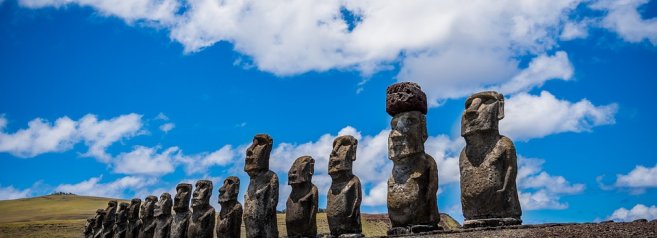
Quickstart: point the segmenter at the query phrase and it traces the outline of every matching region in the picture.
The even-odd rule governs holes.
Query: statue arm
[[[275,211],[278,204],[279,194],[279,183],[278,176],[274,173],[272,171],[273,175],[271,179],[270,178],[269,186],[266,186],[271,190],[271,194],[269,203],[269,207]]]
[[[312,204],[311,209],[311,213],[309,219],[310,222],[308,223],[311,223],[316,220],[316,216],[318,209],[318,190],[315,185],[312,185],[312,187],[310,195],[311,196],[310,199],[312,199],[311,204]]]
[[[509,184],[513,182],[514,184],[517,174],[517,157],[515,148],[512,142],[508,138],[504,137],[505,143],[507,148],[504,155],[505,162],[506,168],[505,175],[503,183],[503,187],[496,192],[503,192],[507,190],[510,186]]]
[[[357,176],[355,181],[352,185],[350,189],[350,193],[354,192],[353,193],[354,197],[355,195],[355,200],[354,200],[350,215],[350,217],[352,217],[356,216],[359,212],[360,205],[362,201],[362,190],[360,182]]]

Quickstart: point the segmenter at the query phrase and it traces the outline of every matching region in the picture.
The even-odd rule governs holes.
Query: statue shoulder
[[[503,147],[508,150],[509,149],[511,149],[515,151],[515,146],[512,140],[509,138],[505,136],[501,135],[499,140],[498,145]]]

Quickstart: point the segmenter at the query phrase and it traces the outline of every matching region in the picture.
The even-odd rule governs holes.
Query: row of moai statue
[[[214,237],[239,237],[243,220],[247,237],[278,237],[276,210],[278,202],[279,183],[278,176],[269,169],[269,159],[274,140],[267,134],[257,134],[247,149],[244,170],[250,178],[248,189],[244,197],[244,209],[237,200],[240,183],[239,178],[233,176],[227,177],[219,191],[220,214],[215,218],[215,210],[209,203],[213,188],[212,182],[208,180],[198,180],[192,199],[191,212],[189,206],[192,185],[184,183],[177,185],[174,202],[169,193],[163,193],[160,197],[148,196],[142,204],[140,199],[133,199],[130,204],[122,203],[117,207],[116,201],[110,201],[107,210],[98,209],[96,216],[88,220],[85,230],[85,237]],[[517,161],[515,149],[512,140],[499,134],[498,123],[504,116],[504,95],[491,91],[475,93],[467,99],[462,119],[461,135],[465,138],[466,144],[460,155],[459,164],[461,176],[461,198],[465,228],[516,225],[521,224],[521,211],[516,187]],[[393,84],[387,89],[386,110],[392,117],[391,130],[388,141],[388,157],[393,163],[392,174],[388,180],[387,205],[391,227],[388,231],[389,235],[415,234],[440,230],[440,215],[437,204],[438,178],[438,168],[434,159],[425,152],[424,144],[428,137],[426,124],[427,100],[419,85],[408,82]],[[335,138],[329,159],[328,174],[333,178],[328,194],[327,215],[331,237],[362,237],[360,206],[362,199],[362,190],[359,178],[352,173],[352,165],[355,160],[358,141],[352,136],[346,135]],[[310,156],[302,156],[295,160],[288,174],[288,184],[293,188],[286,203],[285,220],[288,237],[317,237],[316,215],[318,210],[318,189],[312,182],[315,160]]]

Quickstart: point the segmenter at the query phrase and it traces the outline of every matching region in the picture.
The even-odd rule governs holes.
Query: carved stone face
[[[193,193],[192,202],[192,208],[198,208],[202,207],[210,205],[209,204],[209,200],[211,196],[213,188],[212,182],[208,180],[200,180],[196,182],[196,187]]]
[[[247,149],[246,154],[246,158],[244,170],[246,172],[251,176],[255,175],[262,171],[267,171],[269,168],[269,158],[273,143],[272,139],[269,135],[263,134],[259,134],[254,137],[253,142]]]
[[[328,170],[329,168],[329,175],[335,175],[343,173],[352,173],[352,163],[356,160],[357,140],[352,136],[347,135],[345,136],[341,136],[336,138],[333,143],[333,149],[330,156]]]
[[[389,158],[392,160],[399,160],[419,154],[424,153],[424,143],[427,139],[426,122],[426,116],[419,111],[411,111],[400,113],[394,116],[391,122],[391,126],[392,130],[389,136],[388,145]]]
[[[466,101],[465,110],[462,116],[461,135],[466,136],[477,132],[494,130],[492,131],[497,131],[499,120],[503,119],[504,115],[504,100],[503,95],[496,92],[488,91],[477,93],[469,97]]]
[[[239,192],[240,182],[239,178],[238,178],[234,176],[230,176],[224,180],[223,186],[219,189],[219,197],[218,202],[236,201]]]
[[[95,226],[99,227],[102,226],[102,222],[104,221],[104,218],[106,214],[106,211],[102,209],[97,209],[95,219]]]
[[[131,200],[131,203],[129,207],[128,208],[128,220],[133,220],[131,221],[137,220],[139,219],[139,215],[140,207],[142,202],[141,199],[137,198],[135,198]]]
[[[141,206],[140,218],[144,219],[145,218],[149,218],[154,216],[154,212],[155,204],[156,204],[158,200],[156,196],[147,196],[143,204]]]
[[[117,223],[123,223],[127,221],[127,211],[129,204],[124,202],[123,202],[119,204],[119,205],[117,213]]]
[[[154,216],[159,217],[157,216],[166,215],[171,215],[172,203],[171,195],[170,194],[165,192],[166,193],[161,194],[160,198],[155,207],[154,212]]]
[[[308,156],[303,156],[296,159],[289,171],[288,176],[288,185],[300,184],[304,183],[311,182],[314,171],[314,165],[315,161],[312,157]]]
[[[192,193],[192,185],[187,183],[181,183],[177,185],[176,190],[177,191],[176,195],[174,199],[174,205],[173,209],[177,212],[182,212],[187,211],[189,210],[190,200]]]

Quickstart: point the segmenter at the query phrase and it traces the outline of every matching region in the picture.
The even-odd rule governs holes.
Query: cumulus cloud
[[[565,23],[561,33],[559,37],[559,39],[563,41],[567,41],[576,39],[585,38],[588,36],[588,26],[590,23],[590,21],[586,21],[574,22],[570,21],[566,23]]]
[[[568,204],[559,200],[564,195],[570,195],[582,193],[585,188],[585,184],[572,184],[563,177],[551,175],[542,169],[543,160],[520,157],[518,161],[518,166],[517,185],[520,190],[519,197],[523,210],[546,210],[544,209],[557,210],[568,208]]]
[[[643,19],[638,9],[641,6],[649,2],[649,0],[601,0],[594,3],[591,8],[595,9],[605,11],[606,15],[602,19],[600,24],[604,27],[616,33],[626,41],[631,42],[640,42],[647,39],[653,45],[657,45],[657,18]]]
[[[10,200],[14,199],[25,198],[31,196],[32,196],[32,191],[30,188],[24,189],[19,189],[15,188],[12,186],[8,186],[6,187],[0,186],[0,200]]]
[[[158,128],[162,131],[166,133],[167,133],[173,129],[175,128],[175,124],[173,123],[167,123],[163,124]]]
[[[110,145],[124,138],[130,138],[142,133],[142,126],[141,115],[132,113],[105,120],[98,120],[97,115],[87,114],[77,121],[73,120],[68,117],[57,118],[53,124],[44,119],[38,118],[28,122],[28,127],[24,129],[20,129],[13,133],[8,133],[4,131],[7,121],[3,116],[0,122],[0,152],[7,152],[15,156],[26,158],[33,157],[41,154],[53,152],[62,152],[70,149],[77,143],[84,142],[89,148],[84,156],[93,157],[101,161],[105,162],[109,161],[110,157],[105,151]]]
[[[652,220],[657,219],[657,206],[653,205],[649,207],[642,204],[638,204],[629,210],[625,208],[620,208],[616,210],[607,218],[608,220],[623,221],[627,222],[632,221],[638,219],[643,219]]]
[[[614,117],[618,107],[616,104],[612,104],[600,106],[593,105],[590,101],[583,99],[575,103],[558,99],[553,95],[547,91],[543,91],[536,96],[525,93],[520,93],[513,96],[506,100],[505,111],[505,117],[500,123],[500,129],[502,134],[506,135],[515,140],[528,140],[534,138],[541,138],[548,135],[566,132],[580,132],[589,131],[596,126],[607,125],[616,123]]]
[[[134,192],[152,185],[158,182],[157,178],[152,178],[140,176],[126,176],[107,183],[101,183],[102,176],[93,177],[81,182],[74,184],[63,184],[59,185],[54,189],[55,191],[68,192],[80,195],[117,198],[124,197],[125,193],[129,191]]]
[[[612,185],[605,185],[602,181],[603,176],[599,176],[597,179],[599,184],[603,190],[608,190],[616,188],[629,189],[631,193],[635,194],[639,194],[644,193],[646,189],[651,188],[657,188],[657,164],[653,167],[646,167],[641,165],[637,165],[633,170],[626,174],[617,174],[615,183]]]

